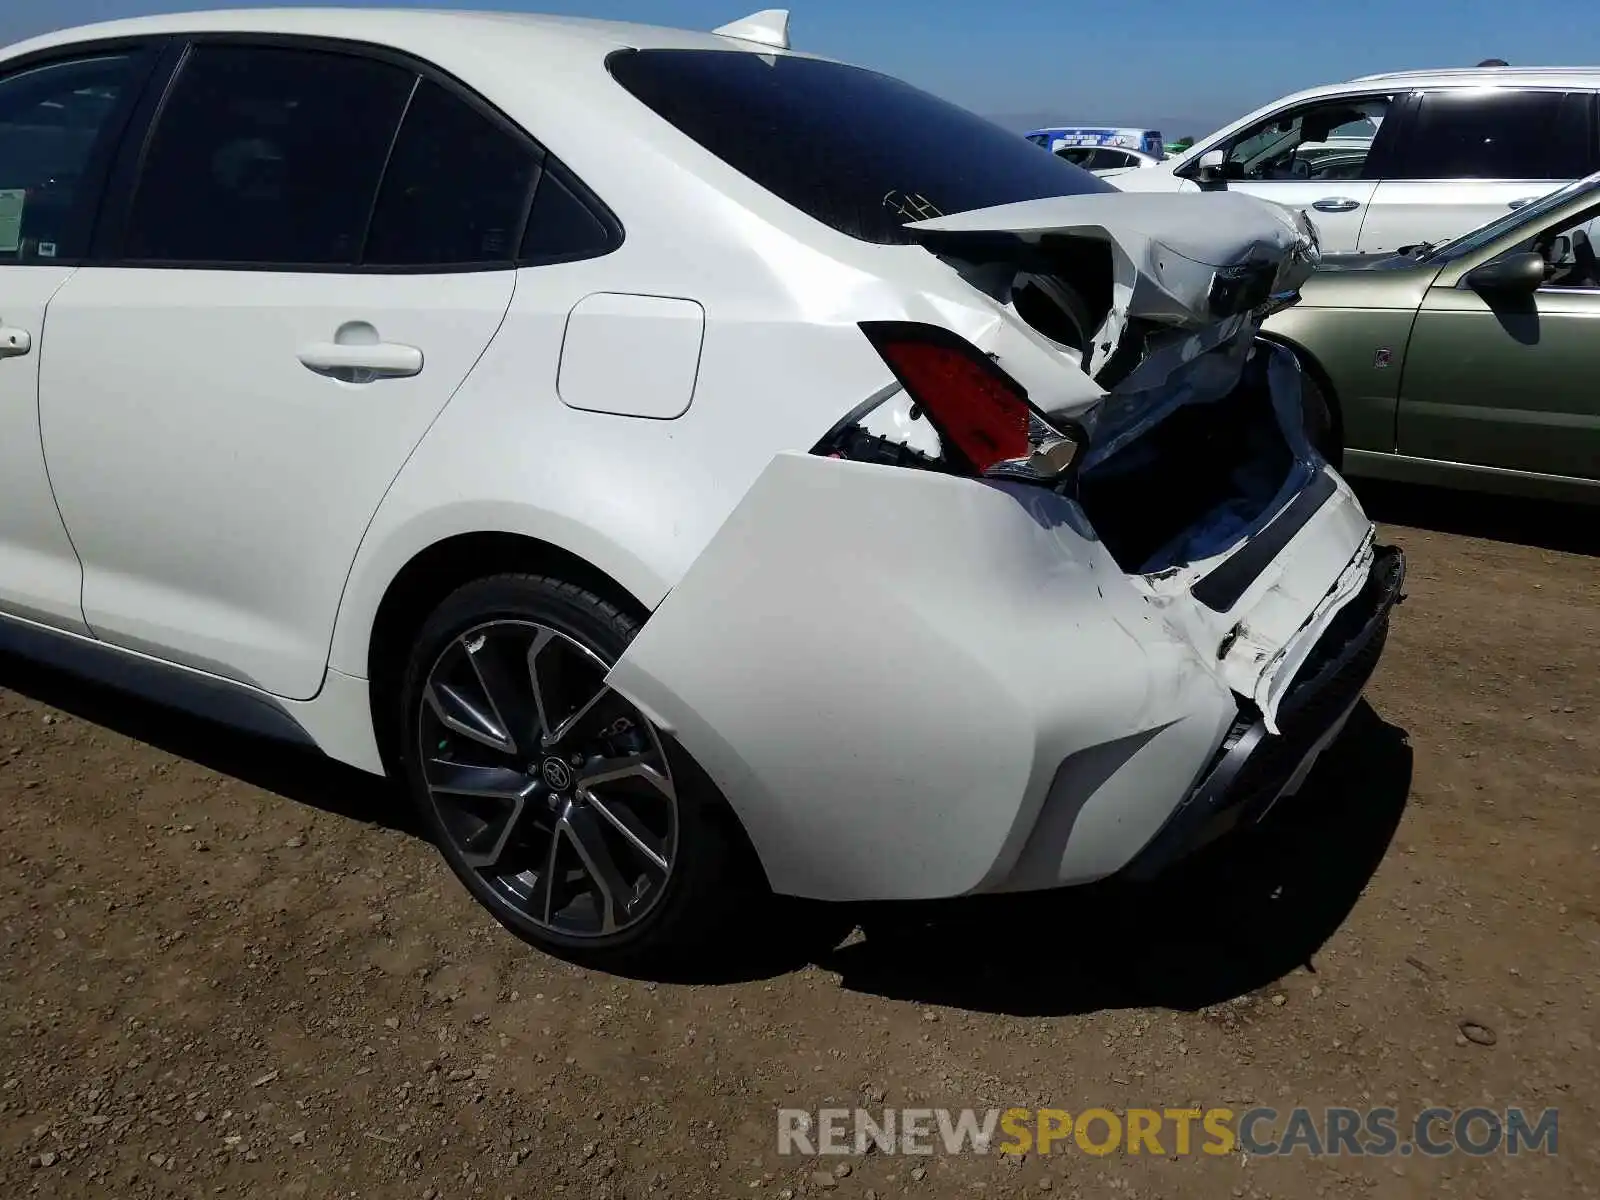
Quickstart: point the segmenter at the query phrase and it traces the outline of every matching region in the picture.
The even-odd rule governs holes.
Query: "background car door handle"
[[[1508,205],[1508,209],[1518,209],[1530,203],[1538,197],[1524,197],[1511,201]]]
[[[32,336],[27,330],[0,325],[0,358],[16,357],[28,354],[32,347]]]
[[[1350,212],[1360,207],[1360,201],[1348,198],[1329,198],[1315,201],[1312,206],[1317,211],[1332,213]]]
[[[322,374],[350,374],[358,377],[358,381],[382,378],[416,376],[423,368],[424,358],[422,350],[412,346],[394,343],[351,344],[329,342],[307,345],[298,352],[299,361],[309,369]]]

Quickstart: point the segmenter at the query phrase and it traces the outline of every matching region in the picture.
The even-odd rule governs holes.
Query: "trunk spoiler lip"
[[[938,245],[976,250],[986,246],[1009,256],[1022,246],[1037,246],[1047,235],[1075,235],[1121,242],[1128,238],[1146,238],[1191,261],[1215,268],[1240,267],[1265,252],[1272,258],[1294,250],[1299,242],[1317,246],[1311,222],[1274,203],[1235,192],[1223,191],[1193,194],[1111,192],[1049,197],[960,212],[908,223],[905,227],[909,237],[930,249]]]

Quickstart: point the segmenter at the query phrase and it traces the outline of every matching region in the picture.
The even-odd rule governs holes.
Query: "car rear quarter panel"
[[[332,668],[366,677],[372,624],[386,589],[410,560],[437,542],[466,533],[514,533],[554,545],[607,574],[645,609],[653,609],[687,569],[775,452],[808,449],[852,408],[892,380],[854,323],[802,322],[754,284],[743,297],[726,287],[700,290],[706,314],[705,336],[693,398],[680,417],[664,419],[579,410],[560,401],[556,379],[569,313],[579,301],[598,292],[681,295],[684,281],[650,261],[649,245],[638,241],[603,260],[523,270],[505,323],[483,359],[402,469],[375,517],[352,567],[331,649]]]

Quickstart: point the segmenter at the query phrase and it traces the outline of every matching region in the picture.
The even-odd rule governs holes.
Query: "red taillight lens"
[[[922,408],[945,443],[947,454],[953,451],[980,474],[1004,462],[1026,458],[1030,453],[1030,408],[1025,390],[966,340],[936,326],[898,322],[867,322],[860,326],[913,401]]]

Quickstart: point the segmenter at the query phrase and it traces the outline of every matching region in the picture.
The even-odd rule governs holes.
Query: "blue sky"
[[[1407,0],[1383,5],[1365,0],[1131,0],[1049,5],[1037,0],[988,0],[960,5],[933,0],[811,0],[792,4],[792,39],[801,48],[890,72],[984,114],[1017,122],[1159,123],[1167,136],[1200,135],[1260,104],[1302,87],[1382,70],[1473,64],[1491,55],[1521,66],[1600,63],[1600,13],[1595,0]],[[522,8],[708,29],[745,13],[740,0],[471,0],[462,7]],[[222,0],[0,0],[0,44],[55,27],[147,12],[224,6]],[[449,6],[453,0],[422,0],[427,7]],[[742,0],[753,8],[783,0]]]

